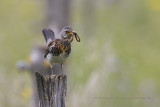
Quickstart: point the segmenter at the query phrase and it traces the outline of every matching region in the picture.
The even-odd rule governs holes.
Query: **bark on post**
[[[36,78],[38,91],[39,99],[39,107],[66,107],[66,99],[67,83],[67,79],[66,75],[52,75],[48,77],[47,78],[40,74],[41,73],[36,72]]]

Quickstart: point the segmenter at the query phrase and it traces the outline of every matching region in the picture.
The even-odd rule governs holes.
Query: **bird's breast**
[[[69,55],[71,51],[71,46],[69,42],[67,41],[56,41],[55,44],[50,51],[47,56],[47,59],[52,63],[63,63]]]

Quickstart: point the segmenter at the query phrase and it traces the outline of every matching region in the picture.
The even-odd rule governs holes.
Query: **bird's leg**
[[[53,66],[54,65],[50,64],[51,70],[51,75],[54,75]]]
[[[62,74],[60,75],[63,75],[63,64],[61,62],[61,66]]]

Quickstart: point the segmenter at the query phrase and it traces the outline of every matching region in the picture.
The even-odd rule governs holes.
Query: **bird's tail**
[[[53,30],[49,29],[43,29],[42,32],[46,41],[47,45],[53,40],[54,40],[55,36]]]

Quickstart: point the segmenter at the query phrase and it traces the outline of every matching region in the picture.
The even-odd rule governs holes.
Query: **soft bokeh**
[[[160,78],[159,79],[160,71],[160,41],[160,4],[159,0],[99,0],[95,1],[89,0],[72,0],[71,11],[72,18],[71,21],[73,28],[79,35],[82,38],[80,43],[74,41],[72,45],[72,52],[64,66],[67,72],[68,79],[68,83],[67,106],[70,107],[152,107],[158,107],[160,98],[160,84],[159,86]],[[28,59],[32,49],[35,44],[46,44],[40,30],[44,29],[45,11],[45,5],[46,1],[38,0],[3,0],[0,4],[0,61],[0,107],[31,107],[31,96],[33,93],[31,86],[32,82],[32,76],[27,72],[21,72],[16,69],[16,62],[20,59]]]

